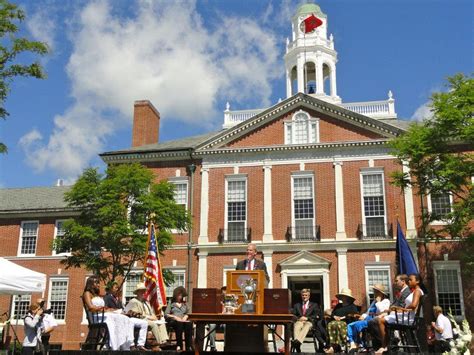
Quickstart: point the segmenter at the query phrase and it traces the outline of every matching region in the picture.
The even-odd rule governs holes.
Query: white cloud
[[[428,120],[432,118],[433,117],[433,113],[431,110],[431,106],[430,108],[431,101],[429,101],[424,103],[416,109],[413,115],[411,116],[411,120],[418,121]]]
[[[55,126],[46,143],[39,136],[34,140],[36,149],[30,149],[31,144],[23,144],[29,164],[39,171],[50,168],[70,177],[79,174],[92,158],[103,149],[107,136],[113,133],[115,129],[131,122],[134,99],[150,99],[160,112],[163,120],[173,119],[192,124],[211,126],[222,119],[221,107],[216,107],[228,99],[233,103],[242,103],[249,99],[263,107],[270,104],[271,81],[282,75],[283,71],[277,70],[280,54],[275,35],[267,28],[262,28],[257,20],[245,18],[222,18],[222,23],[215,32],[205,28],[193,2],[138,1],[136,13],[124,18],[117,15],[112,6],[113,2],[93,1],[84,6],[75,17],[76,22],[71,26],[69,36],[74,46],[67,67],[74,103],[66,113],[57,116],[54,121]]]
[[[50,50],[54,50],[55,46],[55,36],[56,26],[54,21],[53,21],[49,12],[49,7],[47,8],[42,7],[37,11],[27,16],[26,26],[28,30],[31,34],[35,40],[47,43]]]

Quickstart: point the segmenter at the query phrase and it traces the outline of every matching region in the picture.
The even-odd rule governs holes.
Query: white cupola
[[[284,57],[286,70],[287,98],[299,92],[302,92],[320,99],[326,101],[337,104],[341,103],[341,98],[337,95],[336,78],[336,73],[337,53],[334,49],[334,44],[333,35],[327,36],[327,16],[321,10],[319,6],[313,3],[308,3],[300,6],[292,19],[292,40],[287,39],[286,53]],[[315,30],[305,33],[305,29],[304,20],[313,15],[322,22]]]

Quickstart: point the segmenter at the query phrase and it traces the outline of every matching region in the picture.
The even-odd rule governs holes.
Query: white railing
[[[397,118],[397,115],[395,111],[395,101],[391,92],[389,91],[387,100],[380,101],[362,102],[345,103],[339,104],[344,108],[357,113],[373,118],[384,119]]]
[[[260,109],[240,110],[230,111],[230,106],[228,102],[226,108],[224,112],[224,121],[223,128],[226,129],[236,125],[256,115],[265,110],[266,109]]]
[[[287,40],[287,52],[288,52],[298,47],[304,48],[305,47],[309,47],[319,45],[323,46],[330,49],[334,50],[334,40],[332,35],[331,34],[330,39],[327,39],[320,37],[298,38],[293,41],[291,41]]]
[[[381,119],[394,119],[398,117],[395,111],[395,101],[391,92],[389,91],[387,100],[364,102],[342,103],[338,105],[346,109],[372,118]],[[226,129],[234,126],[264,111],[266,109],[259,109],[239,110],[231,111],[229,103],[227,103],[224,113],[224,121],[223,128]]]

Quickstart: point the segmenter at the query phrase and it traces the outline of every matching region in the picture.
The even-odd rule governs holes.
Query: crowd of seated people
[[[336,295],[337,301],[333,308],[325,310],[322,316],[320,306],[315,303],[309,301],[310,289],[302,289],[301,294],[302,302],[296,304],[292,311],[294,317],[293,338],[292,345],[296,352],[301,352],[301,345],[309,331],[313,329],[314,335],[318,342],[320,352],[324,348],[324,353],[333,353],[345,350],[352,352],[363,350],[367,345],[365,341],[367,333],[372,341],[372,346],[378,355],[387,351],[389,336],[386,325],[395,323],[412,324],[415,318],[415,313],[420,304],[420,300],[424,293],[420,287],[420,278],[418,274],[409,275],[396,275],[395,282],[395,291],[394,301],[390,303],[388,290],[381,284],[372,285],[374,298],[365,312],[360,315],[360,307],[356,305],[356,300],[350,289],[344,288]],[[432,327],[435,331],[437,348],[447,349],[452,338],[452,330],[440,308],[436,306],[434,310],[437,321],[432,323]]]
[[[146,298],[146,287],[144,283],[138,283],[134,291],[135,297],[131,299],[124,308],[122,304],[119,285],[115,283],[110,284],[107,289],[107,293],[105,297],[100,296],[100,282],[99,277],[94,275],[87,279],[85,288],[82,296],[84,305],[87,311],[95,315],[91,321],[106,324],[108,332],[108,349],[113,350],[130,350],[149,351],[145,348],[148,328],[152,333],[158,345],[154,347],[154,351],[161,351],[160,346],[169,345],[169,338],[165,320],[175,329],[178,346],[183,349],[181,337],[184,329],[186,349],[192,349],[192,333],[193,325],[187,319],[188,308],[184,300],[187,291],[180,286],[175,290],[172,302],[169,303],[165,314],[159,309],[158,315]],[[138,329],[138,338],[135,342],[135,329]]]

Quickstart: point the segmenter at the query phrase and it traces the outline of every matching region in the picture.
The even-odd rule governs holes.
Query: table
[[[232,314],[210,313],[192,313],[188,315],[190,320],[196,323],[195,349],[195,353],[198,355],[202,348],[204,338],[204,328],[206,324],[212,323],[217,324],[258,325],[266,325],[270,324],[283,325],[285,330],[284,332],[285,354],[290,354],[290,326],[293,322],[293,314]]]

